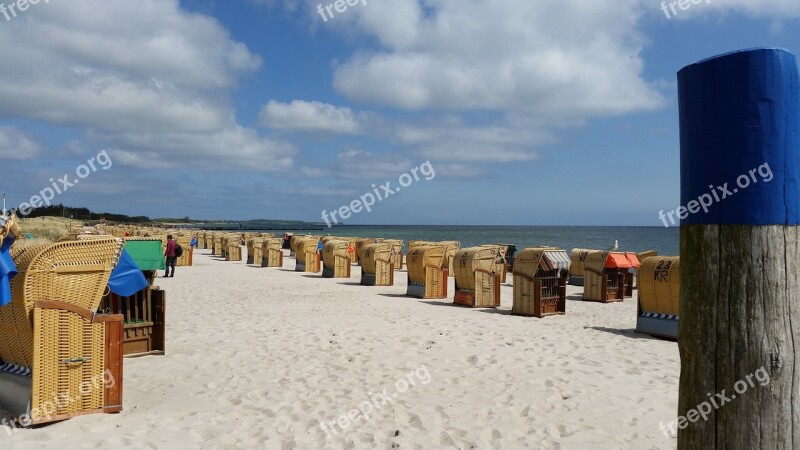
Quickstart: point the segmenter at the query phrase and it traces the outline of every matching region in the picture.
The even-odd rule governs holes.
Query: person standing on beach
[[[167,235],[168,240],[165,253],[166,261],[166,272],[164,277],[174,277],[175,267],[177,263],[176,250],[177,244],[172,235]],[[170,266],[172,270],[170,275]]]

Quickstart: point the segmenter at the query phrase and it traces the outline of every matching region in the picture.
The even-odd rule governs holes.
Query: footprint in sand
[[[445,408],[441,405],[437,405],[435,408],[436,411],[444,421],[448,421],[450,420],[450,416],[445,412]]]

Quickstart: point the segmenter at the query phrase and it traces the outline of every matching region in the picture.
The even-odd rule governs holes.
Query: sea
[[[624,227],[602,226],[483,226],[409,225],[338,225],[329,229],[325,227],[323,231],[289,231],[296,234],[327,235],[354,237],[366,237],[400,239],[407,243],[411,240],[442,241],[452,240],[461,242],[461,248],[485,244],[509,244],[516,245],[518,251],[526,247],[549,246],[560,248],[570,251],[574,248],[581,248],[605,250],[611,248],[617,240],[620,251],[641,252],[647,250],[656,250],[660,256],[679,256],[679,229],[675,227]],[[283,234],[283,230],[270,231],[279,237]]]

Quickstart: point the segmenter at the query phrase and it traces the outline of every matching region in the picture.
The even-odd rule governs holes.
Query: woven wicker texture
[[[323,245],[322,256],[324,267],[333,270],[333,278],[350,278],[350,257],[348,253],[349,241],[345,240],[330,240]]]
[[[181,257],[177,258],[177,266],[182,267],[191,266],[192,262],[193,254],[192,255],[193,250],[190,245],[191,241],[191,235],[176,235],[175,239],[178,245],[182,247],[184,251]]]
[[[480,246],[461,249],[457,252],[454,258],[455,283],[456,289],[476,290],[476,271],[481,270],[493,273],[498,273],[498,266],[497,262],[498,254],[498,250],[497,246],[487,247]]]
[[[527,278],[518,274],[515,259],[513,282],[513,298],[512,315],[537,316],[537,311],[535,305],[535,290],[536,286],[534,282]]]
[[[655,250],[649,250],[638,253],[637,252],[637,257],[640,262],[644,259],[648,257],[658,256],[657,255],[657,251]]]
[[[481,246],[462,249],[457,252],[453,260],[455,274],[456,296],[456,303],[476,307],[494,307],[499,306],[499,279],[501,267],[497,262],[499,254],[499,246]],[[463,297],[459,291],[464,291],[471,294]]]
[[[376,243],[383,242],[383,238],[357,238],[355,244],[355,262],[360,263],[362,256],[363,249],[367,245]]]
[[[226,236],[224,244],[225,244],[225,257],[226,261],[242,261],[242,234],[230,234]]]
[[[336,268],[336,259],[341,259],[348,260],[348,255],[347,251],[349,243],[348,241],[338,240],[329,240],[323,244],[322,257],[324,266],[330,268]]]
[[[296,235],[291,238],[290,243],[290,248],[291,252],[297,254],[299,248],[302,244],[303,240],[308,239],[319,239],[319,237],[308,235]]]
[[[642,312],[675,315],[680,315],[680,264],[679,257],[645,257],[641,262],[641,266],[639,270],[639,289],[638,294]]]
[[[577,248],[572,250],[571,255],[571,263],[570,272],[572,276],[584,277],[584,259],[589,252],[600,251],[589,249]],[[514,263],[516,266],[516,258]]]
[[[256,238],[248,239],[248,256],[247,260],[250,264],[261,265],[263,261],[264,256],[263,247],[264,242],[268,238],[258,237]]]
[[[404,244],[404,240],[390,239],[386,239],[382,241],[384,242],[393,244],[394,248],[394,253],[393,262],[395,270],[401,270],[403,266],[403,259],[402,248]]]
[[[297,262],[302,263],[307,263],[306,258],[311,255],[315,254],[319,241],[319,237],[296,237],[292,239],[292,245],[294,249]],[[313,263],[313,261],[308,261],[309,263]]]
[[[214,256],[221,256],[222,254],[223,247],[222,242],[224,238],[224,234],[215,234],[213,237],[213,241],[212,252]]]
[[[79,395],[79,401],[69,402],[54,402],[62,393],[68,393],[74,397],[84,392],[83,383],[97,382],[104,369],[105,353],[105,323],[92,323],[79,315],[69,311],[52,309],[44,310],[36,308],[33,314],[33,327],[36,333],[33,340],[34,356],[32,377],[32,386],[31,419],[36,421],[44,418],[44,411],[51,411],[54,403],[56,411],[50,415],[58,415],[100,409],[104,404],[104,391],[102,387],[92,387],[86,395]],[[85,359],[83,363],[65,363],[64,360]]]
[[[80,392],[80,386],[103,372],[104,362],[105,324],[92,322],[70,311],[34,308],[35,302],[57,300],[91,311],[96,311],[107,285],[111,271],[122,248],[122,240],[110,237],[33,246],[11,251],[19,272],[12,282],[12,303],[0,309],[0,356],[6,361],[33,369],[32,376],[32,420],[40,420],[43,403],[50,402],[60,393],[69,392],[75,395]],[[79,402],[53,406],[58,408],[53,415],[85,410],[100,409],[103,405],[104,389],[93,389],[91,393],[81,396]],[[82,363],[64,363],[75,358],[84,358]]]
[[[566,279],[569,271],[559,269],[557,265],[543,264],[543,258],[547,258],[546,252],[558,252],[564,254],[563,250],[553,247],[530,247],[522,250],[515,257],[513,271],[513,299],[512,314],[526,316],[543,317],[548,315],[564,313],[566,304]]]
[[[427,268],[442,268],[447,248],[445,245],[424,245],[416,247],[409,251],[407,258],[408,276],[409,282],[414,283],[425,283],[427,278]]]
[[[283,238],[266,238],[262,245],[262,251],[266,263],[266,267],[282,267],[282,251]]]
[[[599,301],[603,299],[604,293],[602,287],[602,276],[609,253],[610,252],[596,250],[587,252],[583,257],[582,263],[584,271],[584,299]],[[575,256],[575,250],[571,255]]]
[[[411,249],[422,246],[435,245],[440,245],[445,246],[445,256],[442,261],[442,268],[448,269],[450,276],[454,276],[454,269],[453,260],[457,251],[460,249],[460,241],[441,241],[437,242],[427,241],[411,240],[408,245],[410,256]]]

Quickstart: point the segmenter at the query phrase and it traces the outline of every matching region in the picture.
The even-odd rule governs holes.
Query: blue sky
[[[395,188],[401,174],[428,161],[437,173],[431,181],[423,178],[346,221],[350,224],[659,225],[658,211],[679,206],[679,152],[675,73],[689,63],[731,50],[764,46],[800,51],[800,2],[785,0],[706,0],[668,19],[657,1],[627,0],[404,0],[360,2],[324,22],[316,8],[330,1],[284,0],[174,1],[72,0],[35,4],[7,20],[0,14],[0,99],[0,159],[10,206],[25,202],[58,179],[104,151],[114,164],[91,173],[51,201],[103,211],[158,217],[321,220],[321,210],[335,210],[390,180]]]

